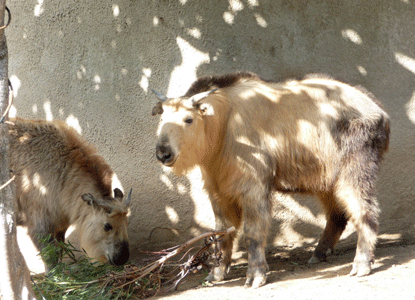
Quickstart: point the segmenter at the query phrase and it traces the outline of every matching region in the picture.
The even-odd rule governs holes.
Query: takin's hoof
[[[221,265],[217,267],[214,268],[209,275],[205,278],[205,282],[214,282],[221,281],[225,279],[225,275],[229,273],[230,269],[230,264],[225,264],[227,265]]]
[[[314,264],[322,262],[324,262],[328,259],[326,259],[326,254],[318,253],[313,253],[313,256],[308,260],[308,264]]]
[[[314,255],[308,260],[308,264],[316,264],[321,262],[323,260],[321,260],[315,256]]]
[[[220,275],[212,273],[210,273],[205,279],[204,281],[209,282],[216,282],[221,281],[223,280],[225,276],[224,275]]]
[[[266,282],[266,275],[261,275],[259,276],[248,278],[247,279],[244,286],[247,288],[249,287],[252,288],[257,288],[264,285]]]
[[[351,272],[348,274],[351,276],[357,276],[359,277],[369,275],[371,272],[371,263],[367,261],[363,261],[365,262],[354,262],[353,265]]]
[[[311,258],[309,259],[308,264],[314,264],[327,261],[327,256],[334,252],[333,251],[330,247],[325,253],[323,252],[317,251],[319,250],[314,251],[314,252]]]

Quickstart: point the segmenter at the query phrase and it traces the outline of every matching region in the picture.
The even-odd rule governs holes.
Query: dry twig
[[[155,294],[161,291],[162,279],[164,279],[165,285],[174,282],[162,292],[170,291],[177,288],[178,284],[191,272],[195,272],[199,270],[203,267],[209,267],[209,264],[212,260],[216,266],[220,263],[221,255],[217,250],[218,247],[214,247],[213,253],[208,251],[210,247],[218,242],[226,235],[235,231],[234,226],[226,230],[207,232],[190,240],[183,244],[173,248],[159,252],[165,254],[161,258],[143,267],[127,266],[123,273],[112,273],[107,275],[100,279],[104,287],[113,286],[112,292],[118,289],[126,289],[131,290],[138,289],[139,286],[144,284],[148,286],[142,287],[141,296],[148,297],[149,289],[153,288],[151,293]],[[198,250],[194,255],[190,255],[189,259],[185,263],[180,263],[188,253],[192,250],[191,246],[204,239],[205,245]],[[170,265],[166,264],[168,260],[185,251],[187,252],[179,259],[178,263]],[[161,275],[163,268],[175,266],[173,271],[166,275]],[[143,283],[139,280],[149,279]],[[155,285],[158,289],[154,290]],[[176,275],[174,271],[178,272]]]
[[[14,174],[13,177],[8,180],[7,182],[0,186],[0,190],[1,190],[11,183],[15,178]]]

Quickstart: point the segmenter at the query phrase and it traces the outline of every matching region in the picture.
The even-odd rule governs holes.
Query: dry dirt
[[[268,275],[267,284],[257,289],[244,288],[244,278],[247,267],[245,253],[241,258],[234,262],[227,280],[208,286],[202,284],[205,274],[194,274],[187,277],[186,281],[179,286],[177,291],[156,297],[156,299],[182,300],[193,299],[200,300],[205,299],[236,300],[253,299],[334,299],[338,300],[347,299],[391,299],[404,300],[408,299],[415,300],[415,243],[408,243],[384,241],[378,244],[376,252],[376,258],[371,275],[363,277],[352,277],[348,275],[354,255],[355,249],[351,247],[344,247],[328,257],[328,261],[315,265],[306,264],[311,255],[311,249],[301,249],[287,250],[275,249],[268,251],[267,257],[270,268]]]

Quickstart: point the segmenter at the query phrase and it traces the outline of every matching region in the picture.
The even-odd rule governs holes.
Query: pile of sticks
[[[226,230],[207,232],[190,240],[185,243],[172,248],[163,250],[154,254],[160,258],[142,267],[134,265],[129,265],[125,267],[123,272],[110,272],[98,280],[102,283],[103,288],[111,286],[113,292],[119,289],[124,289],[125,292],[133,294],[141,298],[145,298],[176,289],[179,284],[189,273],[199,271],[205,268],[209,269],[219,265],[221,258],[221,253],[217,244],[225,235],[235,231],[234,226]],[[169,261],[174,257],[182,253],[182,257],[173,262]],[[195,244],[204,240],[204,246],[195,246]]]

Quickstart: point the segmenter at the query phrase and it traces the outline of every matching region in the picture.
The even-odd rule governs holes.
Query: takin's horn
[[[128,195],[124,201],[124,205],[125,207],[129,207],[131,203],[131,200],[132,188],[131,188],[128,194]]]
[[[159,100],[159,102],[153,107],[152,112],[152,116],[154,116],[158,114],[162,114],[164,110],[163,111],[162,104],[162,103],[166,101],[168,98],[164,95],[152,89],[151,90],[156,96]]]
[[[197,104],[198,102],[207,97],[211,94],[217,90],[219,89],[217,88],[214,89],[206,92],[199,93],[195,95],[194,95],[190,98],[189,99],[190,102],[193,106]]]
[[[165,102],[168,98],[164,95],[152,89],[151,90],[156,96],[160,101],[161,103]]]
[[[113,207],[108,203],[99,199],[94,198],[90,193],[86,193],[88,194],[84,194],[81,196],[82,198],[87,204],[92,206],[93,207],[98,207],[104,209],[105,212],[109,214],[113,211]]]

